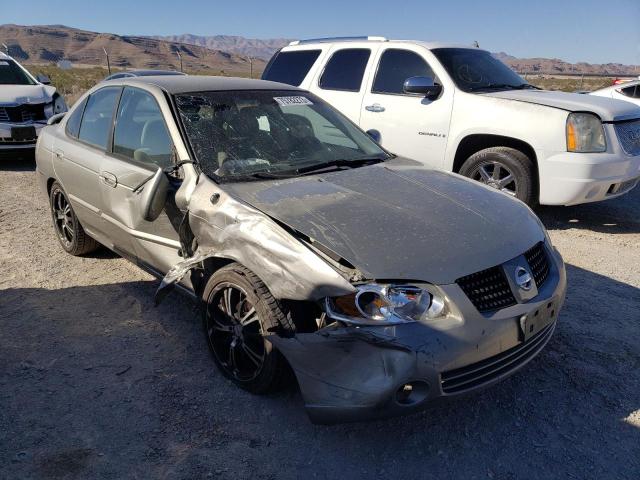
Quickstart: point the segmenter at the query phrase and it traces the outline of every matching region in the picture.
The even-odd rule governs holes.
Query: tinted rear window
[[[323,89],[359,92],[364,74],[369,58],[370,54],[370,49],[343,49],[334,53],[327,64],[320,80],[320,87]]]
[[[308,50],[304,51],[299,51],[281,52],[277,53],[275,58],[272,59],[262,76],[262,79],[288,84],[294,86],[299,86],[302,82],[320,54],[321,50]]]

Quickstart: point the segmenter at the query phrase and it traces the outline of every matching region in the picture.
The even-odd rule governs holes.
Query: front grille
[[[540,288],[544,283],[548,277],[550,268],[549,261],[543,242],[540,242],[524,254],[531,270],[537,287]]]
[[[625,152],[630,155],[640,155],[640,120],[620,122],[615,124],[615,128],[617,136],[622,147]]]
[[[461,393],[484,385],[518,368],[532,358],[544,347],[554,330],[555,322],[553,322],[527,341],[499,354],[476,363],[441,373],[441,386],[444,393],[449,394]]]
[[[44,109],[44,104],[24,104],[24,105],[0,107],[0,121],[4,122],[21,123],[32,122],[40,120],[46,120]]]
[[[456,282],[465,293],[477,309],[481,312],[496,310],[510,306],[515,305],[516,301],[503,270],[501,266],[496,266],[458,279]]]

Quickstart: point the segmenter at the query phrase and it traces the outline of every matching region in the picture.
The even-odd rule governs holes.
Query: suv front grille
[[[616,134],[623,149],[628,155],[640,155],[640,120],[634,120],[632,121],[628,121],[617,123],[615,125]]]
[[[549,261],[548,257],[544,248],[544,244],[540,242],[524,254],[525,257],[533,274],[536,285],[539,289],[543,285],[547,278],[550,270]]]
[[[555,321],[526,341],[497,355],[463,367],[441,373],[441,386],[444,393],[449,394],[461,393],[483,385],[493,380],[505,375],[521,366],[535,356],[544,346],[551,336],[555,327]]]
[[[468,275],[457,280],[456,282],[462,289],[477,309],[481,312],[496,310],[517,304],[515,298],[512,292],[504,272],[501,266],[497,266],[485,270]]]
[[[41,120],[46,120],[44,109],[44,104],[26,104],[22,105],[14,106],[9,107],[9,106],[0,107],[0,121],[2,122],[23,123]]]
[[[511,306],[517,303],[503,269],[500,265],[459,278],[456,282],[461,288],[479,312],[490,312]],[[529,265],[537,287],[540,288],[545,282],[548,277],[550,269],[549,259],[542,241],[523,254]]]

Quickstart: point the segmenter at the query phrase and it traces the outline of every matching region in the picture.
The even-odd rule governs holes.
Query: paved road
[[[438,406],[416,416],[342,426],[313,426],[307,419],[296,388],[265,398],[242,392],[218,375],[208,354],[193,304],[175,293],[157,309],[152,300],[157,281],[122,259],[105,251],[80,259],[63,254],[53,234],[46,201],[36,187],[32,160],[0,160],[0,479],[46,478],[248,478],[457,478],[498,479],[533,478],[640,478],[640,190],[619,200],[577,207],[541,209],[540,214],[567,262],[570,286],[558,330],[546,350],[521,373],[487,391]]]

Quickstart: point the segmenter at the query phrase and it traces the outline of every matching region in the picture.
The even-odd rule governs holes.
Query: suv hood
[[[384,163],[348,170],[294,178],[283,180],[225,184],[225,190],[280,222],[321,244],[352,264],[370,280],[408,280],[447,284],[461,277],[505,262],[523,253],[545,237],[537,218],[525,205],[499,192],[456,175],[413,166],[415,162],[396,159]]]
[[[0,104],[38,104],[51,102],[56,87],[37,84],[39,85],[3,85],[0,89]]]
[[[574,112],[580,111],[592,112],[599,116],[602,121],[616,121],[640,118],[640,107],[626,101],[602,97],[572,93],[542,90],[512,90],[486,93],[481,95],[542,105]]]

